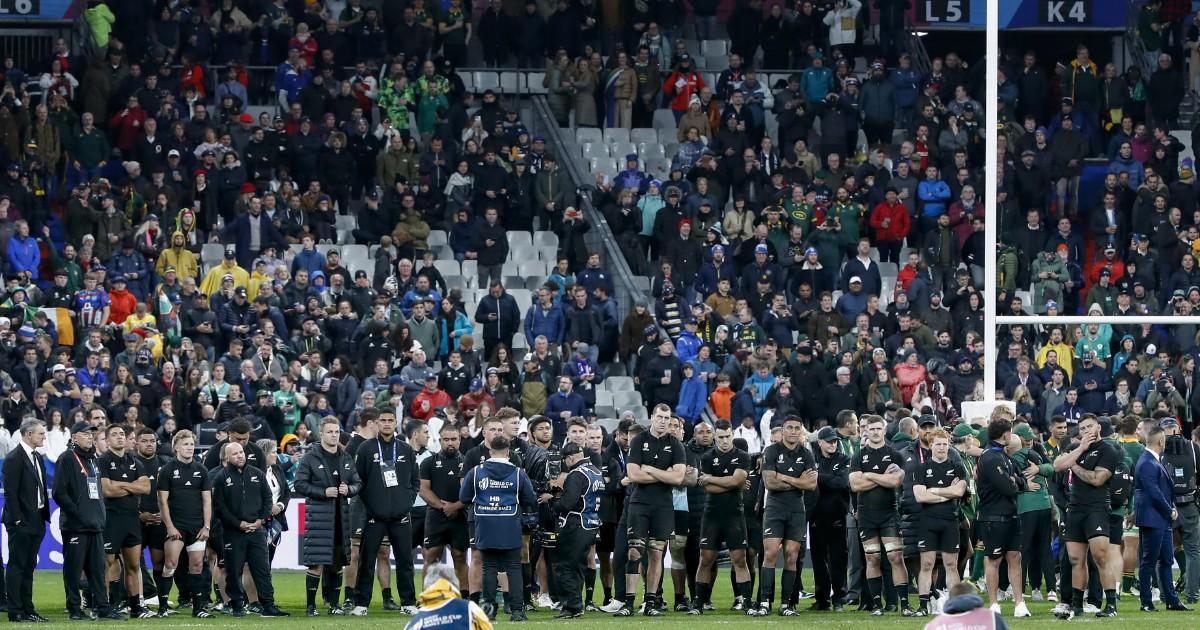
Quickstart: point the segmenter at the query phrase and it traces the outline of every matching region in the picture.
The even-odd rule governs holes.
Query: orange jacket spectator
[[[870,217],[870,226],[875,230],[876,238],[882,241],[901,241],[907,236],[911,225],[911,220],[906,206],[897,200],[893,205],[884,200],[874,208]],[[888,225],[884,226],[884,220],[888,220]]]
[[[911,283],[915,278],[918,271],[916,267],[906,263],[904,266],[899,269],[897,277],[897,292],[907,292]]]
[[[925,381],[927,373],[924,365],[920,362],[918,356],[918,360],[914,362],[905,361],[896,365],[894,369],[896,379],[901,388],[901,393],[904,401],[910,401],[918,386]]]
[[[460,417],[471,417],[482,404],[487,403],[489,407],[494,413],[496,409],[495,398],[484,389],[482,388],[477,391],[472,391],[462,395],[459,400]]]
[[[194,89],[199,97],[204,98],[206,95],[203,67],[197,64],[185,62],[180,71],[180,93],[184,92],[189,88]]]
[[[109,291],[110,303],[110,322],[117,324],[123,324],[128,317],[135,312],[137,302],[137,298],[129,291],[124,283],[123,279],[121,279],[121,287],[119,290],[115,287]],[[114,280],[113,285],[118,284]]]
[[[1085,286],[1088,287],[1099,283],[1099,277],[1102,269],[1107,268],[1110,270],[1110,284],[1116,285],[1124,275],[1125,268],[1124,263],[1117,255],[1113,248],[1111,258],[1108,254],[1109,250],[1105,251],[1104,255],[1094,261],[1088,266],[1085,276]]]
[[[718,419],[727,420],[731,420],[731,410],[732,400],[736,393],[727,385],[720,385],[709,395],[709,403]]]
[[[706,85],[701,75],[693,70],[686,72],[677,70],[669,75],[663,85],[663,93],[671,98],[670,109],[682,112],[687,111],[692,94],[698,96],[700,92]]]
[[[412,418],[426,421],[434,415],[438,409],[447,406],[451,401],[451,397],[444,391],[436,388],[436,381],[430,381],[434,389],[430,390],[428,386],[419,393],[414,399],[411,405],[410,414]]]

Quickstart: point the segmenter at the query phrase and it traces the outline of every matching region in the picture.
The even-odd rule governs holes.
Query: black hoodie
[[[60,509],[60,528],[65,533],[99,533],[105,530],[106,512],[98,467],[95,460],[95,448],[85,450],[76,446],[62,453],[56,463],[52,496]]]

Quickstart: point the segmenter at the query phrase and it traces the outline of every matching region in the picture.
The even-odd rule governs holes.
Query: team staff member
[[[464,472],[464,458],[459,448],[461,438],[458,427],[445,423],[441,428],[439,437],[440,451],[433,454],[420,464],[420,493],[427,505],[423,547],[426,570],[440,561],[448,545],[454,563],[453,568],[460,584],[467,582],[467,565],[466,558],[468,535],[464,503],[458,500]]]
[[[645,616],[659,616],[661,602],[656,594],[661,584],[663,568],[663,551],[673,534],[674,518],[671,499],[671,488],[683,484],[686,468],[686,459],[682,442],[668,432],[672,411],[668,405],[660,403],[654,407],[650,420],[650,430],[632,438],[627,465],[627,477],[631,489],[628,510],[628,553],[625,574],[626,599],[622,608],[616,612],[615,616],[633,616],[642,555],[647,557],[644,589],[646,599]]]
[[[106,510],[101,488],[100,473],[96,463],[95,428],[89,423],[81,421],[72,426],[71,434],[73,445],[58,458],[55,469],[53,497],[60,509],[60,526],[64,537],[63,560],[63,579],[69,618],[75,622],[92,619],[82,610],[80,576],[86,574],[93,603],[101,618],[112,620],[124,620],[123,616],[112,607],[106,591],[103,535],[106,521]]]
[[[583,616],[583,602],[582,595],[584,571],[588,561],[588,552],[594,544],[600,526],[599,505],[604,486],[602,476],[590,460],[591,453],[572,441],[562,448],[564,474],[556,481],[562,492],[550,503],[558,517],[556,558],[553,563],[558,592],[564,596],[560,602],[562,609],[555,619],[571,619]]]
[[[1055,472],[1069,471],[1070,498],[1066,510],[1066,539],[1072,574],[1070,600],[1064,592],[1063,601],[1071,601],[1071,607],[1063,609],[1058,616],[1062,619],[1069,619],[1082,614],[1084,597],[1088,580],[1087,556],[1090,551],[1102,574],[1108,553],[1110,501],[1107,485],[1122,455],[1113,447],[1100,439],[1098,421],[1090,415],[1082,418],[1078,424],[1078,442],[1076,446],[1058,457],[1054,463]],[[1116,617],[1116,594],[1112,584],[1105,584],[1106,608],[1095,614],[1099,617]]]
[[[150,550],[150,559],[152,567],[152,586],[156,595],[162,574],[166,534],[158,504],[157,481],[159,470],[169,458],[158,454],[158,443],[156,433],[151,429],[144,427],[136,432],[136,459],[150,481],[150,492],[139,497],[138,516],[141,527],[141,538],[144,546]],[[143,593],[147,593],[146,579],[143,574]]]
[[[141,591],[142,528],[138,517],[141,499],[151,492],[150,479],[136,455],[126,450],[126,435],[124,426],[114,424],[105,428],[108,451],[98,457],[97,462],[101,477],[100,481],[107,514],[104,532],[104,543],[107,561],[107,577],[110,584],[110,601],[118,606],[122,578],[127,594],[127,600],[131,618],[151,618],[157,615],[142,604]]]
[[[5,495],[2,520],[8,536],[9,563],[5,577],[5,585],[8,603],[8,621],[13,622],[44,622],[49,620],[37,613],[33,603],[32,588],[38,553],[50,516],[46,469],[44,455],[35,450],[43,446],[46,434],[46,424],[36,419],[25,419],[19,429],[21,440],[6,456],[3,467],[3,480]]]
[[[701,614],[704,606],[711,597],[716,571],[716,556],[723,543],[728,550],[734,576],[734,596],[746,602],[751,599],[749,570],[746,560],[747,539],[745,522],[742,511],[742,491],[745,486],[751,457],[744,451],[733,446],[732,425],[728,421],[720,420],[715,423],[714,435],[715,447],[703,458],[698,483],[708,495],[703,508],[700,532],[701,550],[700,564],[697,574],[697,599],[689,610],[690,614]]]
[[[495,593],[500,569],[506,573],[508,581],[507,603],[512,612],[510,620],[516,622],[528,620],[524,608],[521,562],[522,536],[522,505],[535,505],[537,498],[527,472],[510,462],[511,443],[508,438],[502,435],[492,439],[488,446],[490,457],[465,475],[458,499],[465,504],[471,504],[474,515],[474,543],[482,557],[482,594],[483,606],[489,617],[494,618],[496,614]]]
[[[246,594],[242,586],[243,567],[248,564],[261,608],[260,615],[264,617],[282,617],[290,615],[275,605],[270,570],[267,540],[263,526],[271,512],[273,504],[265,472],[246,463],[245,451],[239,443],[231,442],[224,446],[224,465],[213,479],[213,502],[216,513],[223,525],[223,544],[225,555],[226,594],[229,598],[233,617],[246,616]]]
[[[319,615],[316,605],[316,593],[324,585],[323,596],[330,615],[344,615],[345,611],[337,605],[340,576],[349,556],[350,526],[349,499],[359,494],[362,485],[356,470],[353,456],[342,449],[340,443],[341,430],[338,418],[326,417],[319,424],[319,446],[311,449],[303,458],[297,471],[294,485],[295,493],[306,498],[305,532],[301,544],[301,560],[308,568],[306,578],[306,615],[313,618]],[[322,575],[328,565],[330,572]]]
[[[785,555],[780,597],[780,616],[794,616],[798,614],[790,603],[797,584],[798,559],[806,538],[807,525],[804,493],[817,490],[818,475],[811,451],[801,442],[802,420],[796,416],[787,416],[782,423],[782,439],[764,449],[762,477],[765,489],[763,516],[763,537],[764,549],[759,583],[760,587],[757,610],[747,610],[751,616],[769,616],[774,594],[774,574],[779,552],[783,551]]]
[[[967,491],[966,471],[961,464],[950,459],[950,435],[941,429],[935,429],[929,436],[931,456],[913,469],[913,489],[916,500],[921,506],[919,525],[920,572],[918,577],[919,605],[917,616],[930,615],[930,592],[934,568],[940,553],[946,574],[946,587],[952,587],[961,580],[957,570],[957,556],[959,549],[958,503]]]
[[[902,614],[909,617],[914,614],[907,597],[908,577],[903,557],[903,545],[898,534],[898,513],[895,490],[902,485],[904,472],[900,464],[904,458],[885,442],[886,423],[881,416],[867,416],[866,421],[866,442],[851,461],[850,490],[859,493],[857,521],[866,562],[866,574],[873,616],[882,616],[883,610],[882,554],[886,553],[891,569],[892,580],[902,607]]]
[[[424,590],[420,596],[420,609],[405,626],[405,630],[492,630],[493,626],[486,613],[475,603],[461,597],[458,580],[454,568],[441,564],[435,564],[427,567],[423,582]]]
[[[846,589],[847,555],[846,532],[846,519],[849,503],[849,456],[839,450],[840,438],[836,429],[828,426],[818,431],[814,461],[818,474],[818,502],[812,517],[812,559],[816,592],[813,609],[819,611],[844,610],[843,601]]]
[[[629,441],[629,428],[634,422],[625,418],[618,425],[610,443],[601,456],[601,471],[605,484],[604,494],[601,499],[600,510],[601,524],[596,547],[598,559],[600,579],[604,595],[603,605],[608,605],[612,600],[614,572],[614,562],[613,555],[616,545],[618,523],[620,522],[625,500],[625,487],[620,482],[625,476],[627,452]],[[534,421],[530,420],[531,432]]]
[[[192,600],[192,616],[198,618],[209,618],[213,616],[205,609],[206,594],[209,589],[203,578],[204,562],[212,515],[211,496],[211,479],[206,468],[194,459],[195,435],[187,429],[175,432],[172,441],[175,457],[160,468],[157,482],[158,502],[166,535],[164,547],[164,564],[161,583],[157,585],[160,601],[160,617],[168,616],[167,601],[175,572],[182,552],[186,551],[189,590]]]
[[[1136,465],[1134,477],[1134,512],[1140,538],[1141,559],[1139,577],[1139,584],[1142,612],[1152,612],[1156,610],[1153,604],[1151,582],[1153,576],[1157,574],[1161,590],[1161,596],[1169,611],[1189,611],[1180,601],[1175,591],[1172,573],[1173,559],[1173,544],[1170,524],[1178,518],[1178,512],[1173,500],[1171,473],[1163,464],[1162,457],[1166,444],[1166,434],[1161,426],[1152,426],[1146,432],[1146,448]]]
[[[388,537],[395,548],[397,588],[402,611],[411,614],[416,611],[416,594],[413,587],[413,568],[410,544],[412,535],[411,510],[420,489],[418,464],[415,451],[396,435],[396,415],[393,409],[380,409],[377,420],[379,432],[376,438],[366,441],[360,446],[355,459],[356,474],[363,484],[359,495],[366,517],[359,556],[358,581],[354,589],[356,604],[350,614],[357,616],[366,616],[372,595],[377,555],[384,536]]]
[[[1020,543],[1021,539],[1020,523],[1017,513],[1017,495],[1028,486],[1026,478],[1017,468],[1007,450],[1010,442],[1012,425],[1010,419],[1003,415],[994,414],[986,429],[989,444],[981,456],[977,467],[979,537],[984,547],[986,587],[993,612],[1000,613],[997,593],[999,586],[999,568],[1002,560],[1007,560],[1008,574],[1016,606],[1014,615],[1018,617],[1031,616],[1023,599],[1022,586],[1023,580]]]

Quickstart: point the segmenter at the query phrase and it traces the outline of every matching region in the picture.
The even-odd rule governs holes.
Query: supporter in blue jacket
[[[564,339],[566,320],[562,305],[554,300],[555,293],[544,287],[538,290],[538,302],[530,307],[525,316],[523,330],[527,343],[531,343],[539,336],[545,336],[549,344],[561,344]]]
[[[705,384],[700,378],[694,363],[684,362],[682,367],[683,379],[677,405],[675,410],[677,414],[691,424],[698,422],[707,404],[707,388]]]

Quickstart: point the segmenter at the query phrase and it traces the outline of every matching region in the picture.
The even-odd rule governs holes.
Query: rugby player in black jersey
[[[182,553],[186,551],[189,591],[193,599],[192,616],[200,619],[213,616],[204,609],[208,585],[203,583],[203,571],[206,547],[212,521],[211,484],[207,469],[194,459],[195,437],[189,430],[179,430],[174,435],[172,441],[175,458],[162,466],[159,470],[157,488],[159,505],[166,536],[162,582],[157,586],[160,598],[160,616],[166,616],[166,599],[169,595],[171,583]]]
[[[879,416],[869,416],[865,418],[866,440],[861,449],[851,460],[850,486],[852,491],[859,493],[857,521],[866,564],[866,576],[871,598],[872,616],[883,615],[882,557],[885,552],[891,568],[892,581],[905,617],[915,614],[907,600],[908,576],[903,557],[903,544],[899,538],[898,525],[899,520],[896,491],[902,484],[904,473],[901,463],[903,459],[885,440],[885,420]]]
[[[929,433],[930,458],[915,463],[912,473],[913,492],[921,508],[918,522],[920,559],[920,572],[918,578],[919,605],[916,616],[930,615],[930,592],[934,568],[940,553],[946,573],[946,587],[950,588],[961,580],[957,570],[957,557],[959,550],[959,502],[968,489],[967,472],[961,463],[950,458],[950,435],[940,428]]]

